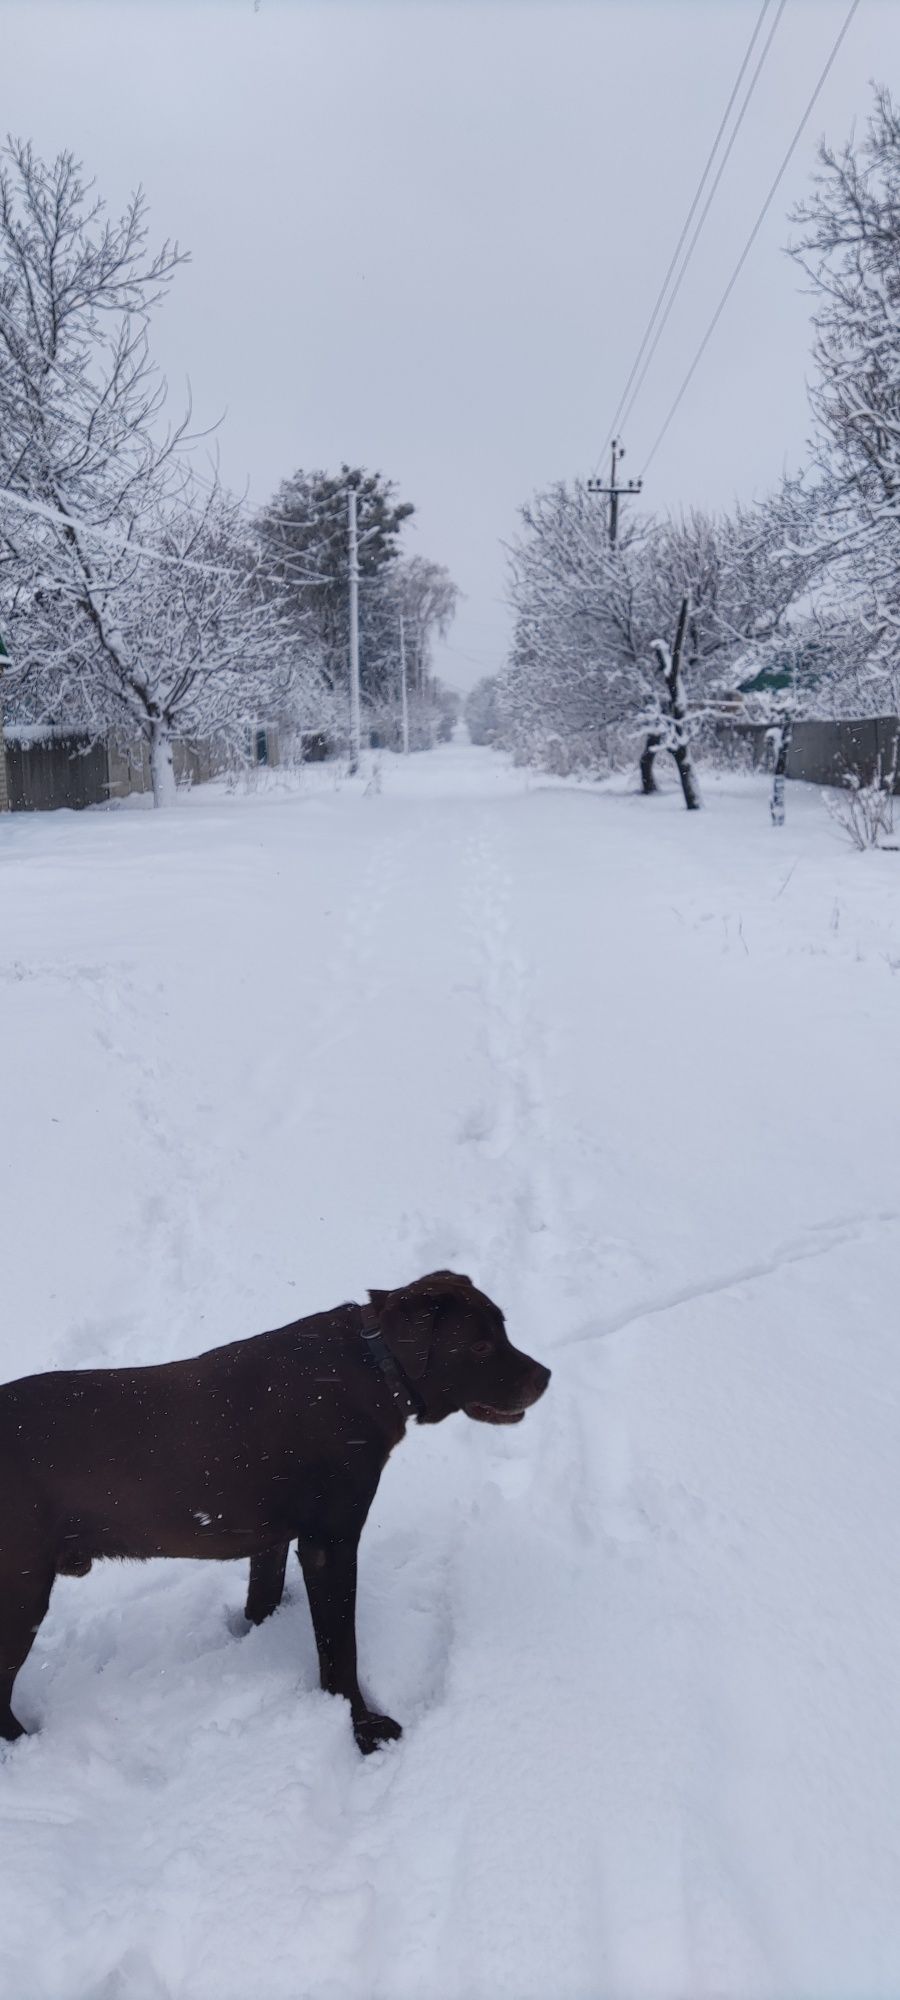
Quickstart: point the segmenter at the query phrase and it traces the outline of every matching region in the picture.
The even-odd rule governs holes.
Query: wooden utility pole
[[[609,500],[609,541],[611,547],[615,547],[617,542],[620,498],[635,496],[642,491],[642,480],[631,480],[624,486],[617,483],[617,467],[625,454],[625,448],[618,439],[613,439],[611,450],[611,469],[609,485],[604,485],[602,481],[593,478],[587,481],[587,492],[605,497]]]

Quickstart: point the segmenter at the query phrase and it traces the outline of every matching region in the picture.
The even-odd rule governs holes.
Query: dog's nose
[[[532,1370],[532,1379],[535,1397],[541,1396],[547,1388],[551,1378],[551,1371],[540,1363],[534,1363]]]

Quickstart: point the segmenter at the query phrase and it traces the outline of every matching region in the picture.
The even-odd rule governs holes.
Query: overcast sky
[[[418,507],[409,547],[446,563],[466,595],[441,670],[460,685],[501,664],[507,639],[503,549],[523,498],[549,480],[592,470],[759,8],[756,0],[307,0],[0,0],[1,124],[46,152],[74,148],[113,203],[141,181],[151,202],[153,236],[176,235],[192,253],[159,320],[155,345],[177,403],[189,377],[198,423],[222,422],[217,439],[224,476],[260,502],[291,469],[353,462],[381,468]],[[647,505],[722,504],[760,492],[803,450],[809,302],[784,251],[787,210],[807,182],[818,137],[840,141],[867,112],[870,79],[900,86],[900,0],[863,0],[767,223],[645,486]],[[848,0],[789,0],[691,271],[628,429],[626,472],[638,472],[741,247],[846,11]]]

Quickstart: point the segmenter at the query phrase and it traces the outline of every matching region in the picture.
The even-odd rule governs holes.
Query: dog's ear
[[[437,1292],[420,1290],[418,1285],[389,1293],[370,1290],[369,1295],[372,1304],[379,1316],[380,1330],[390,1351],[406,1375],[413,1381],[421,1380],[427,1369],[435,1325],[443,1300]]]
[[[436,1280],[448,1281],[452,1284],[463,1284],[474,1290],[473,1282],[470,1277],[464,1274],[447,1270],[439,1270],[429,1274],[420,1282],[429,1283]]]

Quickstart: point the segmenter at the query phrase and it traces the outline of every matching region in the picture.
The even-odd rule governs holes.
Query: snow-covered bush
[[[894,786],[896,775],[896,758],[894,767],[883,777],[879,759],[873,781],[865,784],[857,774],[846,774],[843,789],[823,793],[824,802],[830,815],[860,852],[877,847],[894,831]]]

